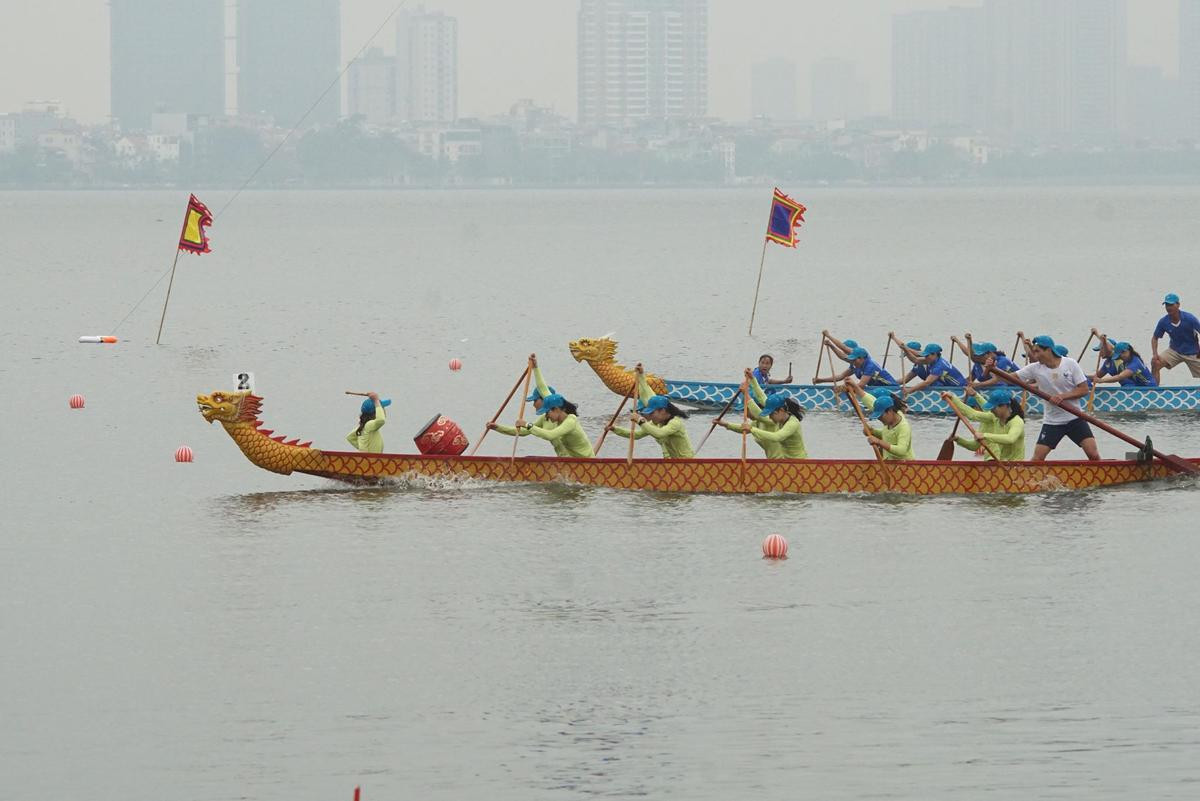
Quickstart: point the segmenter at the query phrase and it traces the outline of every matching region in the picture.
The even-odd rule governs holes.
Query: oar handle
[[[948,402],[948,404],[957,417],[959,422],[967,429],[975,440],[984,448],[994,461],[999,462],[1000,460],[997,455],[987,442],[983,439],[977,430],[973,426],[968,418],[952,403]]]
[[[1146,447],[1144,443],[1085,412],[1067,404],[1053,402],[1050,396],[1034,384],[1027,384],[1016,375],[1000,369],[992,365],[989,369],[992,374],[1039,397],[1048,404],[1054,405],[1115,437],[1140,449]],[[1153,455],[1163,461],[1174,466],[1178,460],[1171,457],[1155,449],[1150,449]]]
[[[345,391],[345,395],[365,397],[369,397],[370,393],[363,392],[349,391]]]
[[[606,438],[608,432],[618,419],[626,404],[634,394],[637,388],[636,376],[635,375],[630,388],[627,394],[623,397],[621,402],[608,424],[602,432],[596,444],[593,449],[595,455],[598,455],[601,448]]]
[[[712,420],[709,432],[707,432],[694,453],[698,454],[703,447],[707,440],[737,399],[738,393],[735,391],[718,416]]]
[[[469,455],[473,456],[479,448],[490,429],[490,425],[495,423],[503,412],[521,384],[527,377],[531,371],[531,366],[527,366],[526,369],[517,380],[512,389],[483,432]]]

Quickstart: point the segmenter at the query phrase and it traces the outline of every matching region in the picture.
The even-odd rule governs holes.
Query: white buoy
[[[85,344],[116,344],[118,341],[117,337],[113,336],[80,336],[78,342]]]

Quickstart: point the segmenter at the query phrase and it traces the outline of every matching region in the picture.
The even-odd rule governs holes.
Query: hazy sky
[[[801,110],[808,109],[808,63],[834,55],[857,62],[871,85],[873,110],[884,111],[889,107],[890,16],[899,11],[980,3],[933,0],[710,0],[710,109],[713,114],[734,120],[749,116],[749,73],[753,62],[777,55],[793,59],[800,66]],[[460,115],[484,115],[505,111],[517,98],[530,97],[574,117],[576,72],[575,57],[577,0],[425,0],[426,9],[440,9],[459,17]],[[0,0],[0,112],[16,110],[28,99],[59,99],[82,121],[101,122],[108,114],[108,9],[106,0]],[[1177,0],[1130,0],[1130,63],[1160,66],[1173,76],[1177,71]],[[396,0],[343,0],[343,59],[350,59],[396,5]],[[374,44],[392,49],[393,29],[390,25]]]

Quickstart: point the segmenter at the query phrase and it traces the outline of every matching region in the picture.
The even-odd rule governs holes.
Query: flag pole
[[[759,290],[765,262],[765,255],[769,239],[764,237],[763,249],[760,261],[760,267],[757,281],[748,334],[752,336],[753,327],[756,311],[757,302],[759,295]]]
[[[162,330],[173,284],[173,280],[181,249],[179,244],[186,232],[188,220],[191,213],[191,205],[189,202],[185,215],[177,245],[169,282],[168,289],[160,319],[160,323],[156,339],[156,345],[160,344]]]

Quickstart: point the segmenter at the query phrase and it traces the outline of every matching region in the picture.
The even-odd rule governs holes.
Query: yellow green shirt
[[[359,451],[374,453],[382,453],[384,448],[384,441],[379,430],[386,422],[384,407],[376,400],[375,407],[375,418],[363,425],[361,435],[357,427],[347,435],[346,440]]]
[[[762,411],[761,404],[765,402],[765,394],[759,386],[756,381],[752,381],[749,388],[751,395],[747,409],[752,428],[752,434],[756,430],[771,432],[778,431],[779,427],[772,419],[759,417]],[[755,442],[762,448],[767,459],[780,459],[784,458],[783,446],[778,442],[770,439],[765,440],[755,437]],[[742,421],[723,421],[719,424],[732,431],[741,432]]]
[[[662,450],[664,459],[689,459],[694,458],[694,452],[684,422],[681,418],[676,417],[671,419],[666,425],[660,425],[647,421],[642,422],[633,433],[634,439],[640,439],[646,436],[651,436],[657,440]],[[614,426],[611,430],[619,436],[628,438],[630,434],[630,429]]]
[[[904,414],[900,412],[899,421],[894,427],[870,428],[872,435],[886,443],[882,450],[884,458],[888,460],[906,460],[913,459],[912,439],[911,428]],[[863,396],[863,405],[865,409],[870,410],[874,408],[876,400],[874,395],[868,393]]]
[[[1012,415],[1007,423],[1002,424],[992,412],[975,409],[963,402],[959,397],[951,396],[951,403],[969,419],[980,424],[979,429],[980,438],[988,442],[1000,461],[1024,461],[1026,457],[1024,421],[1020,415]],[[979,441],[966,437],[956,437],[956,443],[961,447],[974,451],[980,448]],[[984,457],[990,460],[992,456],[984,449]]]

